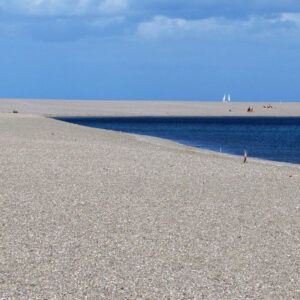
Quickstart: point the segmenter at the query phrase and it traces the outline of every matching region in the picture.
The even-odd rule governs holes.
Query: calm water
[[[167,139],[191,146],[213,150],[219,152],[221,147],[222,152],[239,155],[243,155],[245,148],[249,156],[271,160],[288,162],[300,164],[300,117],[67,117],[57,119],[77,124],[91,127],[100,128],[139,134],[153,136]]]

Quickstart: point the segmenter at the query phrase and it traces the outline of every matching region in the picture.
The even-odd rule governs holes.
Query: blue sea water
[[[246,149],[249,157],[254,157],[269,160],[280,161],[300,164],[300,117],[65,117],[56,119],[90,127],[99,128],[158,137],[167,139],[184,144],[215,151],[238,155],[243,155]]]

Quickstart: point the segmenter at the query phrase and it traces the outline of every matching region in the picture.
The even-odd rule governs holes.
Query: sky
[[[300,0],[0,0],[0,98],[90,99],[125,100],[167,100],[220,101],[225,93],[230,93],[232,101],[300,101]]]

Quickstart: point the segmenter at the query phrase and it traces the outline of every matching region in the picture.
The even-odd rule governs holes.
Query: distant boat
[[[230,102],[231,100],[230,94],[228,94],[227,98],[225,93],[224,96],[222,100],[223,104],[225,102]]]

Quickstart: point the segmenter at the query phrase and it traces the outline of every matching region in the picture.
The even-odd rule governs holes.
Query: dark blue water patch
[[[255,157],[270,160],[287,162],[300,164],[300,117],[61,117],[56,119],[85,126],[145,135],[163,138],[191,146],[238,155],[243,155],[245,150],[247,150],[249,157]]]

